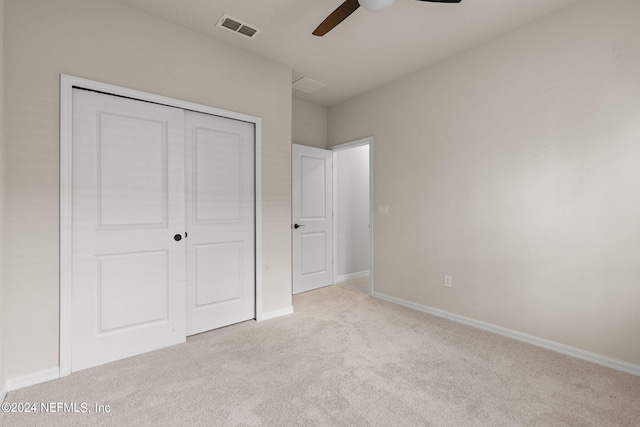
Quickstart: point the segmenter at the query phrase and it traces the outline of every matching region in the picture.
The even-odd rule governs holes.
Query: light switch
[[[378,205],[377,207],[377,211],[379,215],[388,215],[389,213],[389,205]]]

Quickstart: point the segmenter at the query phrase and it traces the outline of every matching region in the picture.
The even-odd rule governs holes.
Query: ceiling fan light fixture
[[[358,3],[365,9],[371,11],[377,11],[382,10],[388,7],[392,4],[394,0],[358,0]]]

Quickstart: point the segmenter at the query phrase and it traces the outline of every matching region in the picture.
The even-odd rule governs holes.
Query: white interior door
[[[72,372],[182,342],[185,338],[185,268],[184,167],[184,114],[182,110],[103,94],[74,89],[73,98],[72,279]]]
[[[294,144],[292,150],[292,214],[293,290],[294,294],[332,284],[333,278],[333,228],[332,159],[333,155],[331,151]]]
[[[255,318],[255,224],[254,156],[255,134],[254,124],[211,115],[187,111],[185,115],[186,132],[187,180],[186,213],[187,217],[187,334],[190,335]]]

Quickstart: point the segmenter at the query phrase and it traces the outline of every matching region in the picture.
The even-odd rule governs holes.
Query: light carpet
[[[295,314],[259,323],[251,321],[191,337],[187,343],[72,374],[68,377],[9,393],[6,402],[45,402],[86,403],[91,411],[96,403],[110,406],[110,413],[0,413],[0,425],[7,426],[424,426],[640,426],[640,378],[369,297],[363,294],[331,286],[294,297]]]
[[[345,281],[337,283],[336,286],[351,291],[364,293],[368,295],[370,286],[370,280],[369,276],[365,276]]]

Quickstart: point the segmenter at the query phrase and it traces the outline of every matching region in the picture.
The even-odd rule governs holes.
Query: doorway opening
[[[328,148],[333,152],[334,219],[333,223],[334,233],[334,248],[333,252],[334,264],[334,284],[346,289],[371,295],[373,291],[373,224],[372,147],[373,139],[369,137]]]

